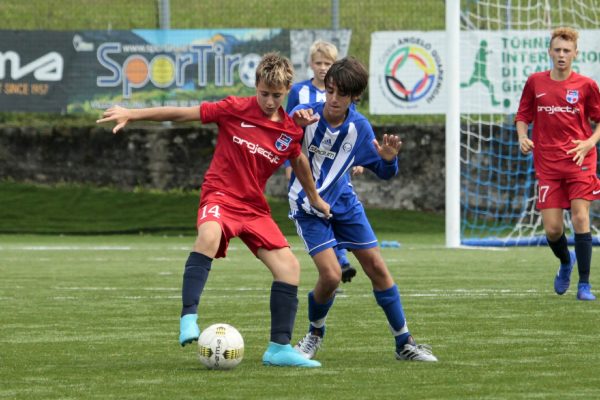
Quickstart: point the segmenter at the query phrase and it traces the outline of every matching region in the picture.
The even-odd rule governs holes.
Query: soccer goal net
[[[465,245],[498,246],[521,245],[538,245],[546,243],[540,214],[536,209],[537,190],[532,157],[520,154],[514,122],[514,117],[526,78],[532,73],[549,69],[551,62],[547,52],[551,30],[560,26],[570,26],[579,29],[578,57],[573,69],[600,82],[600,0],[468,0],[462,2],[460,43],[461,161],[461,243]],[[600,230],[600,201],[592,205],[592,232],[595,244],[599,244]],[[569,213],[565,213],[566,234],[571,242],[573,233]]]

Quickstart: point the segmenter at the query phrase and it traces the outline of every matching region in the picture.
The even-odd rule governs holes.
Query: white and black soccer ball
[[[260,64],[261,58],[258,54],[251,53],[244,56],[241,60],[239,66],[239,75],[241,80],[243,84],[249,87],[254,87],[256,80],[256,70],[259,64]]]
[[[242,337],[238,330],[229,324],[222,323],[214,324],[203,330],[198,340],[198,353],[200,362],[208,368],[222,370],[233,369],[242,361],[244,353],[244,342]]]

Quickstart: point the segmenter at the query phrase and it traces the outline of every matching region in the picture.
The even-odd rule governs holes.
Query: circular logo
[[[419,37],[404,37],[396,40],[385,50],[379,60],[382,69],[378,79],[381,93],[392,106],[404,109],[415,109],[432,102],[439,94],[442,86],[443,72],[440,55],[433,45]]]
[[[424,48],[415,44],[403,46],[399,48],[389,57],[385,66],[385,84],[390,94],[395,98],[404,102],[415,102],[427,96],[435,86],[438,71],[433,56]]]

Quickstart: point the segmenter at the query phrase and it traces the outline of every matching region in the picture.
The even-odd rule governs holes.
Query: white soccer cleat
[[[414,341],[406,344],[401,348],[397,349],[395,354],[397,360],[420,361],[433,362],[437,362],[438,360],[432,353],[430,346],[425,344],[415,344]]]
[[[294,348],[298,352],[306,359],[312,359],[316,356],[317,351],[321,346],[323,339],[321,336],[314,335],[309,332],[298,342]]]

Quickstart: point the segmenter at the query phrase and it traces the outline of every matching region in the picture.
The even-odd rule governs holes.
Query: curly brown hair
[[[553,30],[551,35],[550,46],[555,38],[560,38],[566,41],[574,42],[576,49],[577,47],[577,43],[579,35],[575,29],[568,27],[560,27]]]

